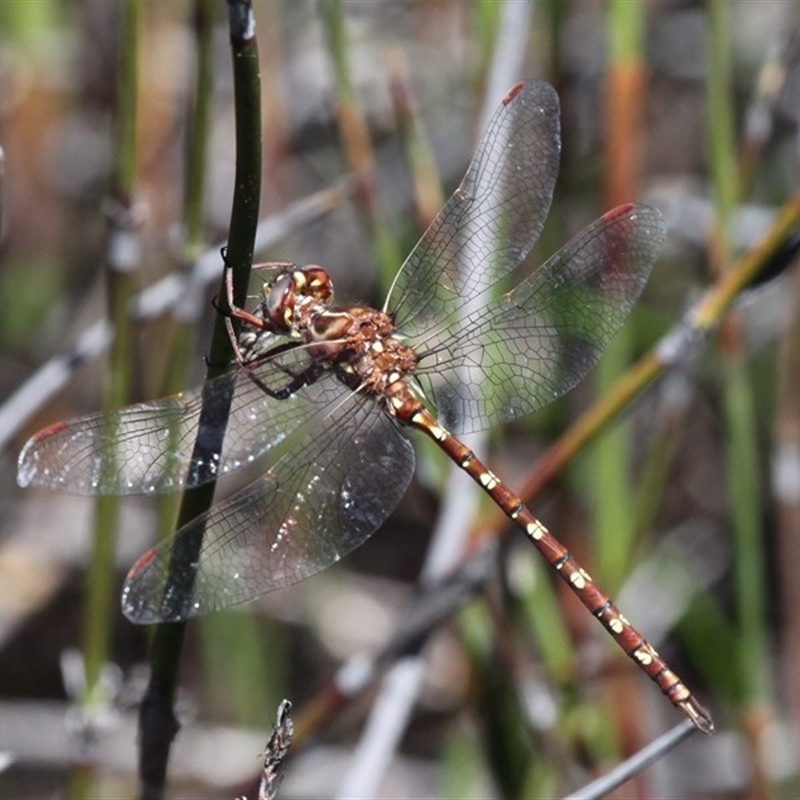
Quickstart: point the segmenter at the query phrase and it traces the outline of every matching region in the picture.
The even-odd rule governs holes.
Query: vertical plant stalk
[[[769,795],[766,768],[757,754],[765,752],[762,742],[768,700],[767,631],[765,567],[761,521],[761,488],[758,484],[758,461],[754,402],[737,318],[733,314],[725,320],[719,333],[719,352],[722,361],[728,488],[734,549],[734,576],[737,620],[740,638],[737,664],[741,674],[743,725],[754,746],[747,749],[753,756],[753,776],[750,791],[756,797]],[[728,263],[730,224],[733,212],[740,199],[740,183],[737,166],[732,95],[731,48],[728,9],[720,0],[712,0],[708,5],[709,19],[708,110],[712,184],[718,223],[711,245],[712,263],[716,255],[721,266]]]
[[[605,207],[609,208],[636,200],[640,193],[640,164],[642,145],[642,118],[645,72],[642,53],[644,10],[641,4],[618,0],[608,3],[609,70],[607,77],[605,108]],[[628,444],[631,432],[624,423],[605,433],[593,450],[592,483],[594,487],[594,506],[597,516],[597,534],[595,544],[595,565],[602,582],[613,592],[619,588],[630,567],[635,531]],[[630,338],[624,327],[600,362],[596,375],[596,388],[601,395],[610,387],[627,364],[631,347]]]
[[[442,180],[428,139],[419,118],[419,111],[410,78],[408,62],[402,50],[390,51],[389,65],[390,77],[390,90],[399,134],[412,176],[414,203],[418,227],[422,231],[426,230],[444,204],[446,199],[442,190]]]
[[[235,303],[245,304],[259,210],[261,167],[261,134],[259,66],[252,6],[248,0],[228,0],[230,37],[233,61],[236,131],[236,175],[226,258],[233,272]],[[152,644],[150,682],[140,710],[140,759],[141,797],[146,798],[162,798],[170,749],[178,727],[173,708],[177,684],[177,670],[187,623],[158,625]],[[223,319],[217,314],[210,348],[207,377],[211,379],[227,369],[234,355]],[[208,509],[212,505],[215,484],[211,483],[184,493],[177,525],[179,527]],[[206,423],[218,436],[216,441],[198,441],[195,451],[208,460],[209,452],[221,448],[226,419],[207,419],[207,406],[201,413],[200,429]],[[173,552],[173,560],[182,563],[193,558],[202,543],[198,540],[180,537]],[[227,296],[222,279],[218,296],[221,300]]]
[[[134,343],[134,331],[129,306],[134,293],[133,273],[139,264],[138,213],[135,200],[137,132],[137,76],[139,53],[140,4],[135,0],[126,0],[121,11],[121,38],[115,123],[114,165],[106,207],[107,224],[105,267],[108,315],[114,329],[104,390],[104,408],[111,409],[125,405],[129,399]],[[83,614],[82,645],[85,680],[82,708],[90,730],[94,711],[109,701],[103,694],[101,676],[104,665],[109,659],[112,624],[115,605],[110,599],[114,596],[116,533],[118,522],[119,497],[102,495],[95,503],[93,539],[87,572]],[[93,796],[95,790],[89,765],[72,772],[69,793],[72,798]],[[116,453],[105,453],[103,468],[108,471],[116,470]]]
[[[210,115],[213,89],[212,38],[214,27],[214,11],[217,5],[215,0],[195,0],[193,7],[193,26],[195,31],[197,70],[190,122],[187,126],[187,151],[182,213],[184,229],[184,255],[187,262],[193,263],[203,248],[203,204],[206,175],[207,148],[210,134]]]

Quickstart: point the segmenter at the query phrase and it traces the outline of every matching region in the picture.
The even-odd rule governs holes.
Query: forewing
[[[333,563],[367,539],[395,508],[413,475],[414,450],[395,422],[373,401],[352,395],[328,414],[308,424],[306,434],[260,478],[180,530],[173,539],[146,553],[130,571],[123,592],[123,612],[136,623],[174,621],[226,608],[305,579]]]
[[[387,299],[386,308],[393,316],[400,332],[413,336],[433,325],[449,319],[512,270],[527,255],[540,233],[549,209],[557,173],[560,146],[558,98],[554,90],[545,83],[531,81],[520,85],[509,93],[493,117],[463,180],[401,267]]]
[[[575,386],[595,364],[612,337],[624,322],[644,287],[667,232],[660,212],[647,206],[621,206],[598,219],[511,291],[498,298],[479,313],[460,323],[451,321],[428,333],[422,340],[408,342],[421,357],[416,376],[444,423],[457,433],[475,431],[534,412]]]
[[[264,386],[276,392],[290,383],[293,376],[308,368],[309,359],[302,347],[282,353],[249,371],[241,367],[188,392],[107,412],[100,412],[50,426],[33,436],[25,445],[18,459],[18,483],[22,486],[32,485],[84,494],[145,494],[175,491],[206,483],[262,456],[342,392],[340,383],[327,374],[319,382],[279,401],[264,390]],[[219,459],[195,456],[196,441],[213,440],[219,427],[226,431]]]

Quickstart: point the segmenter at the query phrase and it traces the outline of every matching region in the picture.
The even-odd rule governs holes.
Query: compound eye
[[[294,295],[295,287],[291,275],[286,273],[280,275],[273,283],[266,298],[265,305],[266,314],[275,329],[281,331],[287,330],[287,319],[291,319],[291,315],[294,305]]]

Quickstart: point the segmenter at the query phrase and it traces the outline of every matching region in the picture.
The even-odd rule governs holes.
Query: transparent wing
[[[283,400],[274,399],[263,387],[279,391],[310,366],[308,355],[300,347],[258,365],[251,372],[241,368],[207,382],[203,387],[169,397],[108,412],[100,412],[50,426],[32,437],[23,448],[18,460],[18,483],[22,486],[34,485],[82,494],[144,494],[175,491],[206,483],[262,456],[324,406],[342,396],[343,386],[330,375]],[[220,458],[204,461],[193,455],[198,437],[208,439],[221,427],[226,431]]]
[[[398,504],[412,476],[414,465],[413,449],[394,421],[374,402],[351,394],[345,402],[312,423],[291,449],[260,478],[177,532],[174,538],[146,553],[129,572],[123,592],[123,612],[136,623],[175,621],[226,608],[305,579],[333,563],[366,540]]]
[[[508,94],[492,119],[463,180],[401,267],[387,299],[386,308],[402,332],[413,335],[450,318],[453,313],[467,305],[517,266],[530,250],[540,233],[549,209],[557,173],[560,148],[558,97],[548,84],[532,81],[519,85]]]
[[[568,391],[586,375],[629,314],[645,284],[665,238],[665,225],[660,213],[651,207],[628,205],[608,212],[577,236],[515,288],[465,320],[452,320],[407,343],[421,356],[416,376],[444,423],[455,432],[470,432],[532,413]]]

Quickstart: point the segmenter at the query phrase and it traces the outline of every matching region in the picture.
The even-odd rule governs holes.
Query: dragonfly
[[[130,570],[123,589],[122,610],[135,623],[175,622],[233,606],[303,580],[334,563],[367,539],[399,504],[416,466],[409,430],[426,435],[487,493],[623,649],[685,716],[706,733],[713,729],[712,719],[690,690],[560,542],[458,436],[529,415],[564,394],[590,371],[637,301],[666,236],[665,223],[656,208],[629,204],[607,212],[515,285],[513,274],[539,238],[552,201],[560,153],[559,102],[548,84],[532,80],[512,87],[495,113],[460,184],[399,269],[382,309],[334,303],[332,281],[322,266],[285,263],[259,265],[265,278],[253,310],[234,306],[229,272],[226,318],[236,358],[234,369],[187,393],[55,424],[31,437],[19,456],[18,483],[93,495],[175,492],[196,487],[248,466],[258,471],[256,478],[144,554]],[[219,439],[222,446],[195,447]]]

